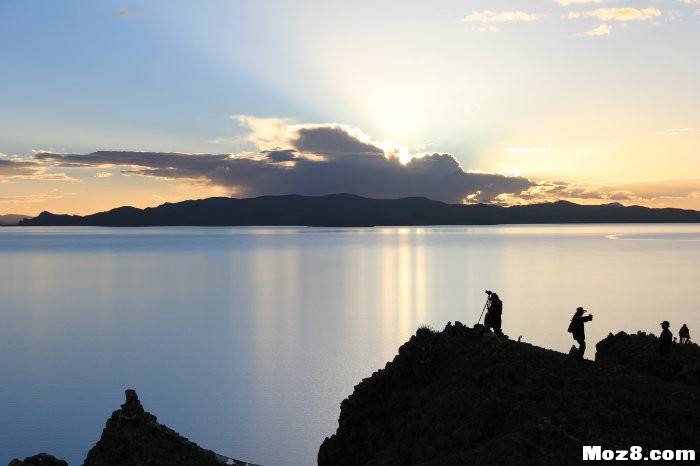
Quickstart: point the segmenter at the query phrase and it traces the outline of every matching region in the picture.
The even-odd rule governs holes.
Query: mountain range
[[[382,226],[530,224],[582,223],[700,223],[700,211],[669,208],[625,207],[618,203],[599,205],[581,205],[565,201],[508,207],[480,204],[449,204],[420,197],[393,199],[372,199],[350,194],[334,194],[321,196],[282,195],[240,199],[220,197],[163,204],[159,206],[142,209],[127,206],[84,216],[55,214],[45,211],[36,217],[18,221],[20,226],[296,226],[350,227]]]
[[[0,215],[0,225],[17,225],[21,220],[31,218],[31,215],[11,214],[7,214],[3,215]]]

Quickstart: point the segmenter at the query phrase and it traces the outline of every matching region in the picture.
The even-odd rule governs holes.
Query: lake
[[[373,228],[40,228],[0,228],[0,420],[0,465],[45,451],[78,466],[99,437],[109,415],[124,402],[124,388],[135,388],[147,412],[201,446],[234,458],[270,466],[315,464],[317,451],[324,438],[335,432],[340,404],[358,382],[384,366],[421,324],[440,330],[451,320],[473,325],[480,317],[488,290],[497,291],[504,303],[503,330],[509,337],[566,353],[573,342],[566,326],[578,305],[595,315],[587,327],[587,358],[594,359],[596,343],[612,331],[660,333],[660,321],[669,319],[674,336],[685,322],[693,335],[700,327],[696,305],[697,281],[700,269],[700,225],[536,225],[524,226]]]

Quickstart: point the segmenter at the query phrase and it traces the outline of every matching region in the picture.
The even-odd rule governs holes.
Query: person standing
[[[582,360],[586,348],[585,339],[585,334],[584,323],[592,320],[593,316],[592,314],[585,317],[583,315],[585,311],[583,307],[578,307],[574,315],[571,320],[568,330],[572,335],[573,339],[580,345],[574,356],[577,359]]]
[[[662,331],[659,340],[659,349],[660,353],[664,354],[668,354],[670,350],[672,341],[672,334],[669,329],[670,325],[668,321],[664,321],[661,323]]]
[[[679,331],[679,335],[680,339],[679,340],[681,344],[686,344],[690,342],[690,339],[689,330],[686,324],[684,323],[682,327],[681,327]]]
[[[496,292],[488,292],[489,296],[487,304],[487,312],[484,318],[484,323],[486,327],[491,328],[498,337],[502,337],[503,334],[501,329],[502,321],[502,302]]]

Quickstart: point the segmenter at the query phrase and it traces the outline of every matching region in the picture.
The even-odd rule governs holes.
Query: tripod
[[[490,294],[489,294],[482,310],[482,312],[480,316],[478,322],[477,320],[477,324],[479,324],[484,313],[489,303],[490,299]]]

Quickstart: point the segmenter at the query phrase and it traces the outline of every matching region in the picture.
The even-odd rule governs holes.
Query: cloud
[[[48,173],[45,166],[33,160],[27,160],[14,157],[9,157],[4,154],[0,153],[0,181],[16,178],[19,179],[30,179],[49,180],[68,181],[73,179],[62,173]]]
[[[6,158],[5,154],[0,154],[0,177],[27,177],[35,175],[41,172],[43,166],[33,161],[27,161],[14,158]]]
[[[579,36],[583,35],[590,36],[598,37],[603,36],[610,36],[612,32],[612,27],[606,23],[604,23],[595,28],[592,30],[585,32],[577,34]]]
[[[97,178],[108,178],[113,176],[113,174],[109,172],[99,172],[95,174],[96,179]]]
[[[679,200],[692,200],[700,197],[700,179],[666,179],[613,183],[570,183],[562,181],[540,181],[527,190],[516,196],[506,193],[497,197],[496,202],[505,205],[526,204],[564,200],[585,204],[597,204],[613,202],[619,202],[629,205],[650,205],[663,206],[669,201],[677,205]]]
[[[583,12],[572,12],[565,16],[569,19],[574,19],[595,17],[603,21],[643,21],[652,19],[661,16],[661,12],[656,8],[637,9],[629,7],[623,8],[602,8],[591,11]]]
[[[452,154],[432,153],[414,156],[404,163],[398,152],[383,149],[381,144],[370,140],[361,131],[337,124],[307,125],[291,125],[286,120],[268,121],[239,119],[254,129],[248,139],[264,146],[272,142],[288,141],[285,145],[263,150],[252,156],[224,154],[205,154],[103,151],[86,154],[63,154],[40,152],[35,154],[35,161],[57,167],[86,168],[124,166],[123,173],[175,180],[192,180],[227,189],[232,195],[247,196],[294,194],[319,195],[343,192],[378,198],[391,198],[421,196],[450,203],[469,202],[490,202],[504,194],[516,195],[531,188],[535,184],[525,178],[491,174],[465,172]],[[258,130],[263,137],[263,141],[254,140]]]
[[[657,136],[678,136],[682,134],[691,134],[696,133],[700,134],[700,128],[685,127],[687,128],[669,129],[662,131],[657,132]]]
[[[693,179],[674,179],[648,180],[632,182],[628,182],[620,185],[620,188],[628,191],[633,194],[636,198],[643,200],[674,199],[688,198],[700,192],[700,179],[695,178]]]
[[[295,149],[302,152],[313,153],[325,156],[331,159],[336,159],[348,156],[356,155],[365,156],[375,156],[383,154],[383,150],[379,147],[368,142],[364,142],[356,136],[351,134],[344,127],[333,125],[329,126],[319,125],[320,126],[302,127],[297,130],[297,137],[292,141]]]
[[[541,19],[543,15],[535,13],[528,13],[520,11],[510,11],[496,12],[486,10],[488,11],[478,12],[474,11],[469,15],[462,18],[462,22],[473,23],[481,24],[470,28],[473,29],[483,31],[498,31],[498,28],[493,25],[494,23],[517,22],[529,22]]]
[[[282,118],[262,118],[246,115],[234,115],[230,117],[240,125],[248,129],[249,133],[245,136],[236,139],[240,141],[253,143],[264,149],[265,148],[279,147],[289,144],[289,139],[290,135],[288,129],[291,124],[291,120]]]
[[[48,200],[62,199],[64,197],[62,195],[50,194],[36,194],[34,195],[26,195],[10,196],[0,197],[0,202],[7,203],[33,203],[44,202]]]

